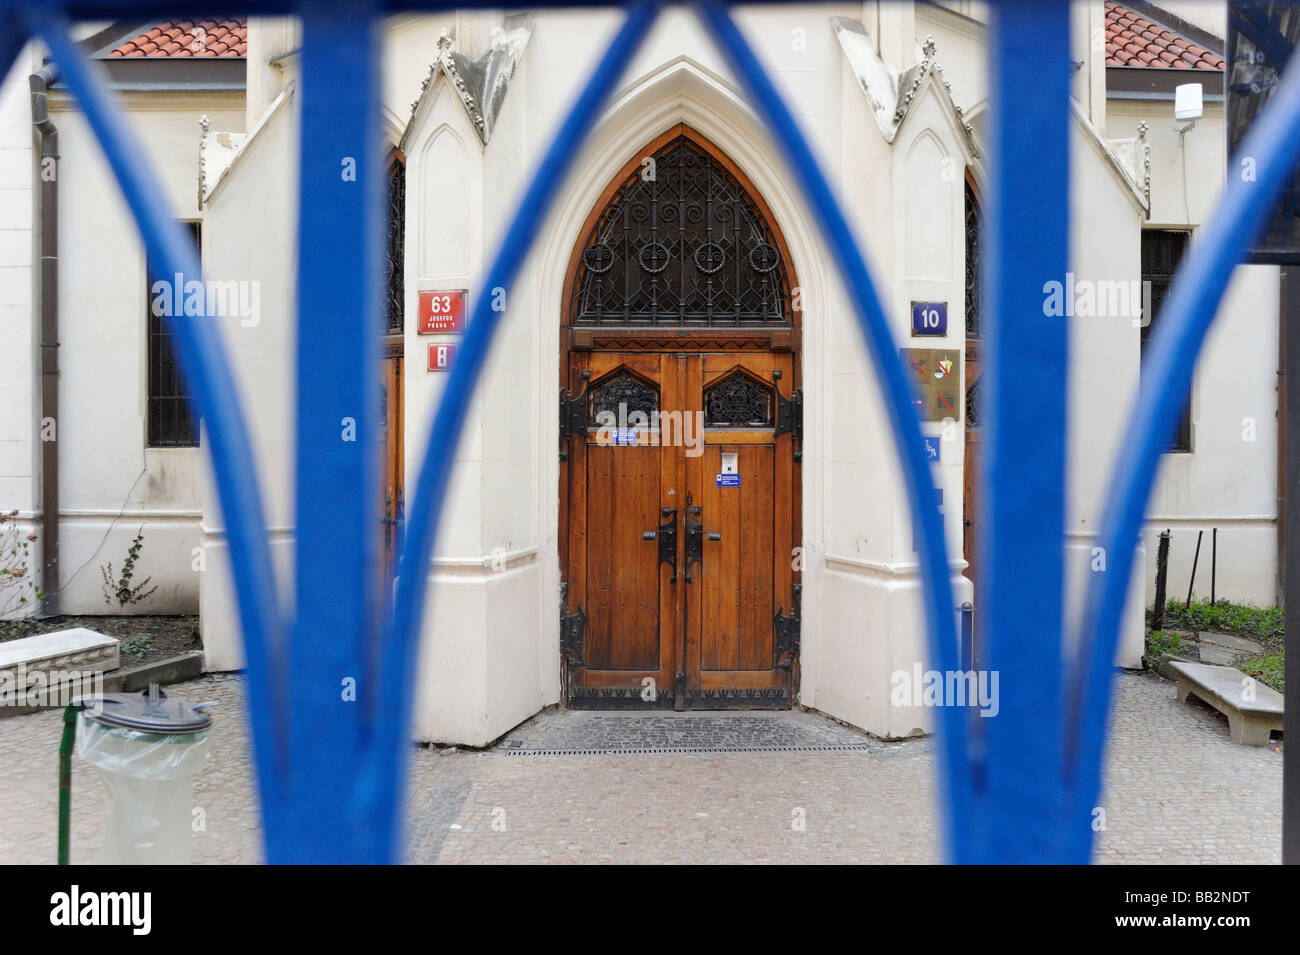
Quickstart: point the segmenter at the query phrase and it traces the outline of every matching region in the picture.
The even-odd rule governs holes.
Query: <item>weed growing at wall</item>
[[[0,619],[25,610],[43,596],[36,584],[30,563],[30,545],[38,539],[35,534],[23,534],[17,525],[18,510],[5,513],[0,512]]]
[[[115,578],[111,561],[101,566],[101,573],[103,578],[105,601],[111,605],[115,600],[121,608],[141,602],[157,590],[156,586],[149,588],[152,577],[147,577],[137,585],[132,584],[136,562],[142,549],[143,534],[141,527],[132,542],[122,566],[121,573]]]

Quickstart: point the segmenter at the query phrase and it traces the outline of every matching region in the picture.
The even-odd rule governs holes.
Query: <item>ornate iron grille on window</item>
[[[395,155],[389,168],[387,199],[387,239],[385,268],[386,294],[385,333],[390,334],[402,334],[404,327],[404,237],[405,167],[400,157]]]
[[[148,389],[147,398],[147,446],[167,448],[197,447],[199,443],[199,429],[196,411],[183,378],[173,345],[173,333],[159,309],[152,307],[156,297],[153,288],[157,277],[151,267],[148,280],[150,293],[147,299],[150,304],[147,326]],[[184,226],[196,250],[201,246],[201,223],[188,222]]]
[[[765,326],[790,324],[792,316],[786,267],[772,231],[741,184],[703,148],[684,136],[673,140],[640,166],[615,193],[599,217],[583,253],[581,272],[574,288],[573,321],[575,325],[640,326]]]
[[[1140,332],[1140,348],[1144,354],[1153,328],[1154,317],[1160,315],[1165,298],[1169,291],[1175,274],[1187,250],[1191,232],[1184,230],[1143,230],[1141,241],[1141,265],[1143,288],[1150,288],[1150,309],[1145,311]],[[1191,452],[1191,418],[1189,397],[1183,404],[1178,421],[1178,427],[1168,447],[1169,452]]]
[[[981,338],[980,245],[981,216],[978,203],[971,185],[968,181],[965,186],[965,299],[966,333],[968,338]]]
[[[620,371],[592,386],[589,393],[589,425],[593,427],[609,426],[610,417],[602,420],[602,415],[610,415],[615,422],[627,422],[635,415],[644,416],[647,424],[659,408],[658,394],[654,387],[640,380],[625,370]],[[621,423],[617,427],[627,426]]]
[[[737,370],[705,391],[704,400],[705,426],[721,428],[769,428],[773,426],[772,394],[769,388]]]

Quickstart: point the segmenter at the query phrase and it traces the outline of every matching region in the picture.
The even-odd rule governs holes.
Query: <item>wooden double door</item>
[[[563,472],[566,605],[573,629],[567,669],[569,705],[590,707],[779,708],[789,705],[797,672],[798,486],[795,449],[794,361],[791,352],[571,352],[568,371],[575,433],[569,436]]]

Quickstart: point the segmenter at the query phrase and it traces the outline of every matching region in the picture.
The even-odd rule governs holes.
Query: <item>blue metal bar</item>
[[[4,82],[16,59],[30,38],[22,17],[0,5],[0,83]]]
[[[1068,318],[1044,314],[1044,282],[1066,282],[1069,215],[1069,4],[1063,0],[1007,0],[992,9],[988,63],[991,85],[987,256],[984,261],[988,302],[986,330],[988,352],[986,445],[980,478],[988,531],[980,538],[981,606],[989,670],[1000,674],[999,715],[982,724],[987,740],[988,813],[975,823],[980,861],[1041,862],[1059,858],[1060,793],[1061,647]],[[1034,143],[1034,161],[1026,163],[1023,143]]]
[[[385,183],[377,152],[379,103],[380,23],[363,0],[330,0],[303,6],[301,139],[297,303],[296,613],[291,650],[291,791],[293,824],[267,836],[268,862],[379,862],[387,858],[387,840],[382,832],[357,816],[349,788],[338,785],[339,766],[359,763],[367,715],[381,714],[387,702],[368,652],[378,649],[380,614],[378,456],[375,436],[381,420],[379,370],[381,206]]]
[[[390,0],[370,4],[368,10],[373,15],[390,15],[411,12],[449,12],[472,9],[498,10],[579,9],[608,9],[615,5],[608,0],[501,0],[461,0],[454,2],[427,0]],[[68,14],[78,20],[118,19],[127,17],[172,19],[182,16],[210,15],[215,7],[209,2],[172,2],[168,0],[72,0],[63,6]],[[258,16],[296,16],[311,5],[303,0],[241,0],[231,9],[221,9],[222,14]],[[753,6],[786,3],[790,0],[748,0]]]
[[[393,613],[382,656],[382,684],[391,695],[393,705],[368,756],[372,761],[358,777],[358,800],[363,815],[388,814],[401,809],[415,684],[414,680],[419,626],[423,616],[430,561],[455,455],[474,390],[502,315],[493,305],[498,290],[505,294],[508,309],[509,291],[580,148],[596,121],[599,112],[656,18],[661,5],[655,0],[644,0],[631,7],[625,21],[555,135],[512,221],[478,296],[433,422],[408,519],[400,557]],[[385,820],[400,841],[400,819]],[[406,847],[399,841],[393,844],[392,855],[400,858]]]
[[[1179,412],[1191,389],[1195,363],[1236,265],[1262,232],[1300,157],[1300,63],[1294,55],[1272,100],[1256,120],[1235,159],[1252,158],[1255,177],[1247,179],[1239,168],[1229,167],[1227,187],[1212,216],[1179,269],[1149,342],[1130,428],[1121,443],[1126,452],[1118,456],[1101,525],[1100,541],[1107,558],[1107,570],[1090,578],[1080,633],[1078,664],[1072,674],[1064,742],[1071,817],[1068,835],[1086,854],[1091,842],[1090,814],[1099,797],[1114,665],[1123,608],[1128,597],[1135,552],[1156,470],[1174,432]]]
[[[922,432],[911,401],[911,394],[880,297],[848,223],[817,160],[789,110],[721,1],[707,0],[695,9],[749,94],[783,152],[790,172],[798,179],[854,303],[860,329],[867,344],[882,390],[895,445],[906,479],[910,512],[917,536],[931,657],[942,671],[954,672],[959,668],[954,603],[942,525],[931,475],[924,454]],[[939,706],[937,714],[942,765],[941,804],[946,843],[959,862],[964,856],[961,832],[972,811],[971,774],[967,759],[967,710]]]
[[[240,400],[215,322],[219,317],[175,315],[168,318],[185,378],[202,417],[221,510],[227,525],[231,560],[248,665],[248,708],[263,809],[268,829],[279,823],[286,744],[284,647],[255,464]],[[163,276],[181,276],[184,282],[201,279],[199,260],[181,225],[158,198],[158,180],[121,111],[72,40],[66,19],[51,10],[41,10],[29,19],[29,27],[45,41],[99,141],[139,227],[150,259]]]
[[[442,504],[472,395],[502,314],[492,306],[498,290],[507,294],[597,113],[657,16],[658,0],[636,4],[551,143],[492,264],[433,422],[400,559],[398,591],[379,646],[376,463],[369,438],[378,415],[376,321],[381,180],[372,117],[377,115],[378,15],[384,11],[449,8],[416,0],[335,0],[319,5],[265,0],[243,4],[255,16],[305,11],[299,301],[296,618],[292,650],[284,643],[252,452],[238,395],[212,315],[171,317],[184,374],[202,412],[230,547],[248,663],[249,713],[270,860],[372,861],[402,857],[402,809],[418,635]],[[991,526],[983,553],[987,579],[983,602],[991,665],[1002,677],[1001,717],[983,728],[988,754],[976,750],[963,709],[938,708],[944,838],[955,861],[1084,861],[1091,846],[1090,812],[1099,794],[1115,650],[1145,504],[1180,403],[1164,399],[1189,393],[1193,368],[1235,264],[1263,228],[1300,155],[1300,68],[1292,67],[1238,155],[1254,158],[1257,179],[1231,178],[1224,198],[1180,271],[1151,341],[1126,452],[1117,462],[1100,535],[1108,568],[1091,579],[1076,661],[1065,689],[1060,676],[1067,338],[1064,316],[1047,316],[1041,288],[1068,268],[1068,7],[1065,1],[1003,0],[993,8],[990,55],[994,107],[990,235],[990,438],[982,475]],[[959,668],[950,572],[920,432],[882,303],[847,221],[797,124],[720,0],[708,0],[699,13],[772,131],[819,222],[849,291],[884,393],[916,526],[930,654],[942,671]],[[156,202],[155,178],[118,108],[90,70],[59,12],[0,0],[0,66],[8,67],[26,39],[23,24],[45,38],[104,149],[159,271],[198,280],[200,265],[179,225]],[[81,16],[176,16],[172,0],[80,0],[66,8]],[[1035,163],[1012,163],[1015,143],[1036,142]],[[346,678],[356,680],[357,703],[344,697]]]

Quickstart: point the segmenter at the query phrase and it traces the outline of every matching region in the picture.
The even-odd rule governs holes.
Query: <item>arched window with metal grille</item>
[[[674,138],[646,158],[613,190],[584,242],[579,274],[573,286],[571,320],[575,326],[779,326],[793,323],[787,267],[778,237],[749,191],[718,157],[685,133]]]

